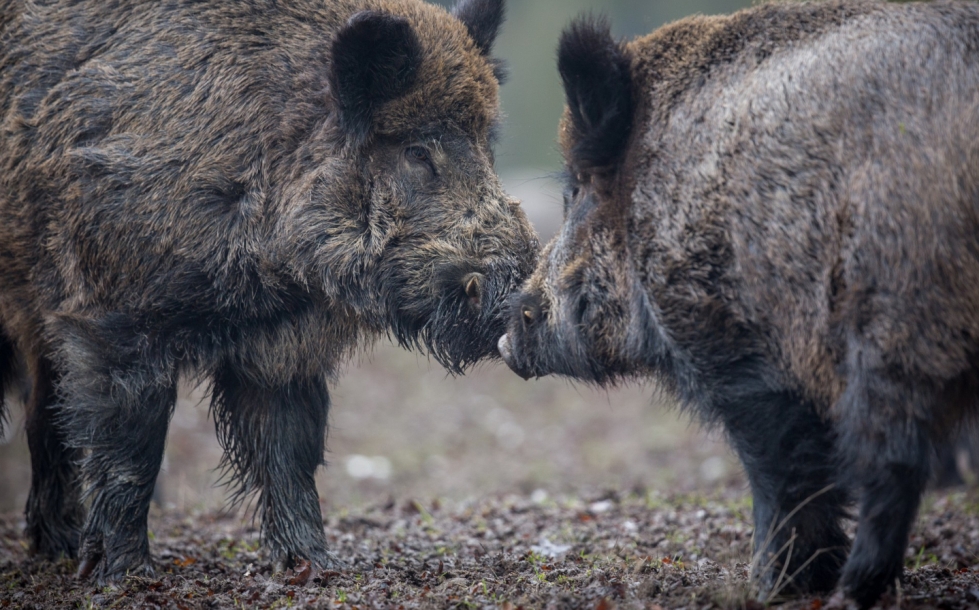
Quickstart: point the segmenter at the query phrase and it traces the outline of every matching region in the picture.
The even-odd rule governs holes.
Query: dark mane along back
[[[671,104],[685,91],[702,83],[709,72],[719,66],[751,56],[759,64],[777,50],[814,37],[857,16],[868,14],[880,8],[881,2],[843,2],[834,0],[830,2],[817,2],[798,4],[769,4],[722,16],[697,16],[677,21],[632,42],[628,47],[636,59],[634,72],[646,75],[647,82],[654,83],[658,92],[657,99]],[[657,107],[664,112],[669,108]]]

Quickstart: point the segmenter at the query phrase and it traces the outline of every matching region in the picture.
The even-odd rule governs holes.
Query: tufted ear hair
[[[381,105],[405,94],[414,85],[423,52],[416,32],[404,18],[372,11],[356,13],[339,31],[332,44],[332,57],[330,85],[338,104],[341,127],[358,143],[364,142],[371,133],[373,113]]]
[[[451,13],[466,26],[472,38],[484,55],[489,55],[500,28],[505,18],[505,0],[458,0]]]
[[[613,40],[607,19],[583,16],[571,22],[561,35],[558,50],[558,67],[563,83],[571,119],[572,137],[571,162],[583,169],[608,168],[614,165],[624,152],[632,127],[633,106],[631,60],[623,45]]]

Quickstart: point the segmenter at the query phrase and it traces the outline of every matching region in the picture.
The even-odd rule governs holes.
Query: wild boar
[[[504,13],[504,0],[461,0],[452,13],[419,0],[267,0],[183,2],[0,1],[0,379],[29,378],[27,433],[34,475],[26,511],[29,542],[39,555],[80,557],[79,575],[105,581],[150,570],[146,517],[181,373],[211,380],[212,407],[227,466],[240,494],[256,493],[263,543],[279,567],[307,559],[317,566],[331,565],[313,476],[323,457],[328,408],[328,381],[351,351],[386,333],[407,348],[421,347],[454,373],[495,352],[508,296],[534,267],[537,239],[518,203],[505,193],[493,168],[493,144],[500,120],[498,89],[503,66],[489,54]]]
[[[745,467],[752,491],[757,575],[764,596],[783,591],[827,591],[837,586],[863,606],[871,605],[901,574],[907,540],[928,476],[932,443],[948,443],[958,423],[976,412],[979,360],[979,4],[954,2],[900,4],[848,1],[763,5],[728,16],[688,18],[627,43],[616,42],[602,20],[578,19],[563,33],[557,57],[568,105],[559,133],[568,177],[564,224],[516,300],[508,330],[498,345],[509,365],[524,377],[554,373],[603,384],[625,378],[655,376],[706,422],[722,426]],[[858,502],[858,529],[852,547],[840,524],[850,501]]]

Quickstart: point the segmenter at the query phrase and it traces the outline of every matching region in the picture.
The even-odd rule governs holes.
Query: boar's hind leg
[[[900,577],[910,532],[929,473],[930,444],[925,426],[919,418],[928,416],[939,399],[937,392],[891,379],[876,368],[865,367],[862,356],[858,353],[852,360],[845,391],[836,407],[839,424],[839,443],[845,469],[843,474],[861,492],[857,532],[852,552],[843,572],[842,585],[847,594],[864,607],[870,606]]]
[[[26,508],[27,533],[33,553],[52,558],[62,556],[75,557],[84,514],[79,495],[80,485],[77,469],[77,451],[68,447],[64,435],[54,422],[56,405],[52,364],[42,357],[30,366],[31,385],[27,402],[27,415],[26,430],[32,468],[32,480]]]
[[[260,386],[231,368],[225,368],[215,375],[212,409],[217,423],[219,438],[225,451],[225,465],[234,482],[239,485],[237,500],[254,491],[259,492],[258,509],[262,524],[262,540],[279,570],[293,566],[297,560],[306,559],[321,567],[334,567],[339,564],[333,554],[328,552],[314,476],[316,470],[323,462],[329,403],[329,396],[324,379],[299,379],[275,388]]]
[[[753,494],[754,540],[754,573],[763,599],[771,599],[781,594],[829,591],[835,587],[850,543],[841,527],[846,499],[845,492],[835,485],[834,444],[831,427],[818,416],[813,408],[788,392],[773,392],[759,384],[753,391],[751,382],[743,383],[719,409],[733,445],[745,467]]]

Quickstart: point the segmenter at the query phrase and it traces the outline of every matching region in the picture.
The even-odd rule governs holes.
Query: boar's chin
[[[426,352],[453,374],[462,374],[472,365],[485,357],[496,357],[496,338],[505,330],[501,321],[497,321],[467,310],[473,309],[469,303],[453,298],[442,298],[429,317],[407,325],[403,319],[392,325],[395,337],[400,345],[409,349],[415,348]]]

